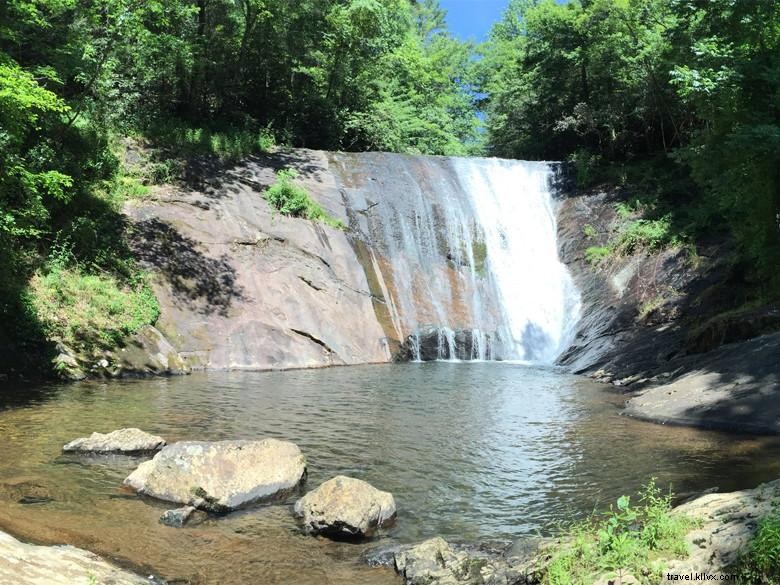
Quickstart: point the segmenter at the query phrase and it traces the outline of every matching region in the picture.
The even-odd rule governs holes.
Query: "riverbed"
[[[399,583],[390,569],[367,567],[359,558],[372,547],[413,542],[438,534],[454,542],[499,542],[550,531],[636,489],[651,477],[682,495],[717,486],[723,491],[745,488],[780,476],[780,439],[737,435],[645,423],[619,415],[624,398],[604,385],[554,369],[507,363],[448,363],[437,362],[274,372],[211,372],[179,377],[123,381],[95,381],[30,388],[8,385],[0,392],[0,527],[33,542],[74,544],[171,582],[204,584],[277,583]],[[203,518],[180,530],[158,524],[159,515],[170,506],[131,494],[122,488],[122,480],[141,460],[122,456],[83,457],[61,454],[61,445],[78,436],[134,426],[165,437],[167,441],[278,438],[295,441],[309,458],[307,489],[338,473],[360,478],[394,494],[399,510],[396,525],[371,544],[335,543],[302,535],[291,515],[291,499],[219,517]]]

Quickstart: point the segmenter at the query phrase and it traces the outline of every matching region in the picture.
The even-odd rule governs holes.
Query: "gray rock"
[[[405,546],[395,553],[395,569],[409,585],[528,585],[540,583],[547,557],[541,550],[549,544],[548,539],[528,539],[521,544],[517,543],[501,553],[489,547],[487,551],[482,547],[454,547],[439,536],[413,546]]]
[[[67,452],[118,453],[139,453],[157,451],[166,445],[165,440],[158,436],[152,435],[136,428],[124,428],[106,434],[94,432],[90,436],[76,439],[63,446],[63,451]]]
[[[272,439],[257,441],[181,442],[167,446],[151,460],[143,463],[123,482],[139,493],[163,500],[189,505],[211,512],[222,513],[262,500],[286,493],[298,486],[305,477],[306,458],[294,443]]]
[[[78,381],[87,378],[73,351],[68,347],[61,343],[57,343],[56,347],[57,355],[52,361],[52,365],[55,373],[62,379],[72,381]]]
[[[479,583],[478,577],[479,573],[476,564],[471,562],[466,552],[456,552],[442,537],[436,537],[413,546],[403,549],[395,555],[395,569],[404,578],[407,585],[455,585]]]
[[[161,332],[152,326],[146,325],[126,340],[124,346],[112,356],[116,364],[117,374],[125,376],[158,375],[177,375],[190,373],[190,369],[186,359],[181,356]]]
[[[682,514],[697,520],[698,524],[686,537],[689,553],[687,558],[670,561],[663,571],[679,574],[702,572],[714,574],[724,571],[735,563],[754,535],[761,519],[772,513],[774,503],[780,496],[780,480],[776,480],[753,489],[727,493],[711,493],[675,508],[674,514]]]
[[[337,538],[360,538],[373,536],[377,529],[392,523],[396,514],[396,506],[392,494],[378,490],[365,481],[343,476],[337,476],[325,482],[296,502],[294,508],[294,515],[302,519],[306,532]]]
[[[160,516],[160,522],[165,525],[177,528],[183,527],[185,524],[196,510],[196,508],[192,506],[185,506],[177,509],[168,510]]]
[[[0,583],[34,585],[66,585],[95,583],[117,585],[152,585],[161,581],[145,578],[114,566],[92,553],[70,546],[40,546],[23,543],[7,534],[0,532]]]

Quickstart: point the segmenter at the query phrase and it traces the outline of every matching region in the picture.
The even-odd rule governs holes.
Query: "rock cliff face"
[[[182,182],[154,189],[151,198],[126,206],[134,254],[151,273],[162,313],[157,328],[189,369],[279,369],[384,362],[394,359],[516,359],[551,360],[568,341],[567,317],[578,306],[568,273],[558,260],[548,186],[551,169],[547,163],[369,153],[352,154],[294,150],[223,165],[207,160],[191,161]],[[264,200],[264,191],[276,181],[275,171],[295,168],[302,186],[330,215],[343,221],[344,230],[279,214]]]
[[[780,337],[780,310],[772,305],[742,311],[741,278],[728,241],[700,247],[695,256],[683,247],[612,255],[598,264],[588,263],[585,252],[589,246],[604,246],[627,220],[616,213],[616,203],[626,200],[627,195],[616,190],[587,192],[561,196],[559,204],[559,243],[562,260],[569,266],[582,296],[582,316],[574,342],[559,360],[559,364],[579,373],[609,382],[631,393],[626,414],[647,420],[759,433],[780,433],[780,365],[776,359]]]
[[[264,200],[261,192],[275,181],[274,170],[291,167],[299,170],[302,184],[330,214],[347,222],[347,213],[324,152],[302,151],[247,160],[228,168],[193,163],[182,186],[159,189],[153,199],[127,207],[137,257],[154,274],[154,287],[162,309],[158,327],[192,368],[264,369],[314,367],[389,361],[390,356],[384,332],[375,315],[373,298],[363,269],[345,232],[311,221],[286,217],[274,211]]]

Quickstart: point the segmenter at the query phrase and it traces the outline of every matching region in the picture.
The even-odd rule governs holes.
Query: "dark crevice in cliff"
[[[324,287],[320,287],[316,285],[310,280],[304,277],[299,275],[298,278],[310,287],[319,292],[325,290]]]
[[[296,334],[306,338],[320,346],[324,349],[331,354],[336,354],[325,342],[309,333],[298,329],[291,328],[291,331]]]

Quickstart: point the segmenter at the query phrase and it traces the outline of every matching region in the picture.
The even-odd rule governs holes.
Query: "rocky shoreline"
[[[388,548],[380,546],[365,556],[365,562],[374,566],[391,566],[406,585],[537,585],[543,582],[553,548],[566,544],[561,538],[523,538],[502,549],[452,544],[438,537],[416,544]],[[663,574],[709,573],[715,575],[731,571],[753,537],[761,520],[775,511],[774,505],[780,496],[780,479],[751,489],[727,493],[707,493],[674,508],[671,514],[683,514],[693,521],[693,527],[685,537],[689,554],[683,558],[663,559]],[[115,585],[163,585],[164,581],[152,575],[143,577],[114,565],[92,553],[70,546],[41,546],[23,543],[0,530],[0,560],[0,582],[37,584],[108,583]],[[597,578],[593,582],[605,585],[648,583],[646,575],[635,578],[618,568]]]
[[[25,543],[0,530],[0,582],[29,585],[72,585],[76,583],[92,584],[131,585],[164,585],[164,582],[151,575],[144,577],[119,567],[88,551],[68,545],[46,546]]]
[[[609,383],[627,395],[626,415],[661,424],[679,424],[741,433],[780,434],[780,324],[780,307],[771,305],[739,310],[743,302],[727,242],[700,248],[695,255],[683,246],[650,251],[639,249],[629,254],[617,254],[596,263],[587,261],[587,248],[606,245],[629,219],[619,216],[615,207],[629,197],[618,190],[599,190],[589,193],[563,194],[559,200],[558,221],[560,255],[570,269],[582,295],[582,319],[574,342],[557,362],[570,371]]]

